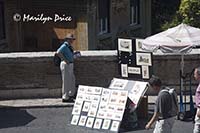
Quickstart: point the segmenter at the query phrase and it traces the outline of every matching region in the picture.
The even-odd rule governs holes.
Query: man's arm
[[[145,127],[146,129],[150,129],[155,121],[158,119],[159,115],[159,113],[158,112],[154,112],[154,114],[151,119],[146,125]]]

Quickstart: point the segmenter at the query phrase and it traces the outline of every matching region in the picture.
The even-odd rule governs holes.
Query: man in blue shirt
[[[73,97],[75,94],[75,81],[74,70],[73,66],[74,58],[73,59],[74,53],[72,45],[75,39],[74,35],[72,34],[67,34],[67,35],[64,42],[57,51],[58,56],[61,58],[60,68],[62,76],[62,101],[65,102],[73,102]]]

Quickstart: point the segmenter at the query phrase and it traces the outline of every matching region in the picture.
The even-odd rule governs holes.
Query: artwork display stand
[[[130,78],[136,80],[147,80],[151,77],[152,73],[152,68],[153,64],[152,59],[152,53],[146,52],[145,53],[142,49],[141,43],[142,39],[125,39],[119,38],[118,41],[118,58],[119,72],[122,78]]]
[[[108,130],[116,132],[118,132],[124,113],[127,100],[128,96],[135,105],[136,109],[138,104],[140,100],[140,99],[144,94],[146,92],[147,86],[147,82],[133,81],[115,78],[113,78],[113,79],[109,87],[110,88],[104,88],[100,87],[90,86],[79,85],[77,95],[72,112],[72,115],[71,124],[84,127],[101,130]]]

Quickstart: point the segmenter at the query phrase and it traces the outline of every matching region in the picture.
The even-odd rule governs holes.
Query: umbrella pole
[[[181,60],[180,67],[181,65],[180,76],[180,112],[184,112],[183,101],[183,91],[182,93],[183,87],[183,78],[184,64],[184,54],[181,54]]]

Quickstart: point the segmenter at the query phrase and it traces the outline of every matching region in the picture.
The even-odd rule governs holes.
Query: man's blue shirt
[[[71,51],[69,47],[72,47],[67,43],[69,42],[64,42],[57,51],[57,53],[62,53],[65,59],[66,58],[69,62],[73,62],[74,61],[73,56],[73,52]]]

